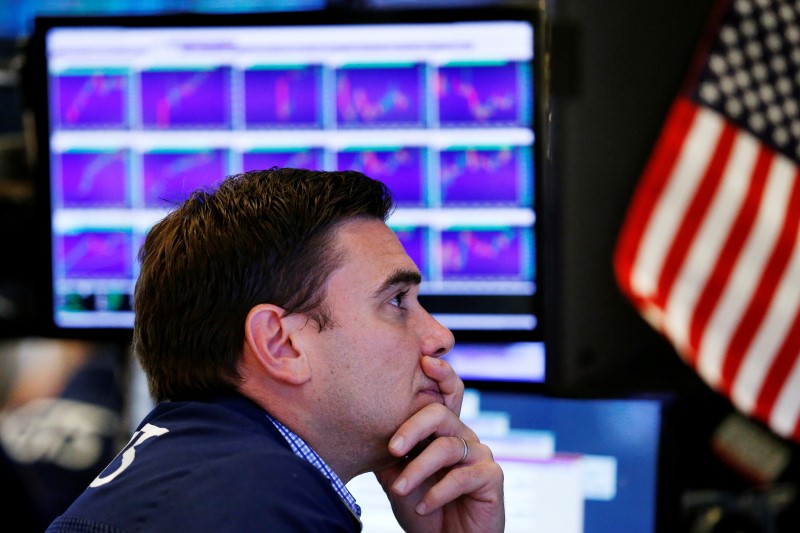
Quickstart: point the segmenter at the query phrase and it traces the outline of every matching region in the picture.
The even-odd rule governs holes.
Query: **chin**
[[[395,466],[402,462],[405,458],[398,458],[390,455],[383,460],[379,462],[375,463],[374,467],[369,468],[366,472],[377,472],[388,469]]]
[[[384,459],[376,463],[375,467],[370,469],[369,471],[379,471],[394,467],[402,463],[408,462],[416,457],[433,441],[433,437],[425,439],[415,446],[409,453],[402,457],[395,457],[390,454],[384,457]]]

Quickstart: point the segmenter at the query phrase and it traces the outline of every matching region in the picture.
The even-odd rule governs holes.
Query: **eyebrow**
[[[418,271],[403,269],[399,269],[390,275],[375,292],[375,295],[379,295],[389,291],[399,285],[420,285],[422,281],[421,275]]]

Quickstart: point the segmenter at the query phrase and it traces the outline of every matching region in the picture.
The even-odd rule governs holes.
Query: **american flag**
[[[715,10],[684,87],[674,100],[626,214],[614,254],[614,268],[619,286],[649,323],[671,342],[684,361],[712,388],[728,398],[739,411],[758,420],[784,438],[800,441],[800,181],[800,3],[776,0],[736,0],[724,2]]]

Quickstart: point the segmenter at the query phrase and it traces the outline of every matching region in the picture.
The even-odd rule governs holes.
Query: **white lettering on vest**
[[[100,475],[91,482],[90,487],[95,488],[108,483],[114,479],[132,464],[135,458],[136,453],[135,448],[149,438],[159,436],[169,432],[168,429],[160,427],[151,424],[147,424],[140,430],[135,433],[122,453],[121,464],[114,472],[104,477]]]

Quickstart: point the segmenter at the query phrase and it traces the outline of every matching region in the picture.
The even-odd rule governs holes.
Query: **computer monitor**
[[[462,418],[492,450],[495,459],[504,470],[506,517],[506,532],[569,533],[666,532],[664,512],[665,492],[670,490],[660,473],[665,414],[669,403],[668,398],[607,398],[573,399],[522,393],[469,389],[465,396]],[[348,485],[361,507],[365,533],[402,533],[381,487],[371,473],[355,477]]]
[[[39,168],[49,268],[44,305],[49,330],[60,336],[127,336],[133,324],[132,296],[138,272],[137,251],[148,229],[194,189],[244,171],[282,166],[328,170],[355,169],[387,183],[398,203],[388,222],[422,271],[421,303],[455,333],[462,348],[453,357],[468,367],[477,346],[483,354],[527,351],[532,364],[545,365],[546,286],[555,286],[543,271],[546,241],[543,108],[546,94],[542,60],[546,47],[540,9],[497,7],[491,8],[291,12],[241,15],[163,15],[124,17],[37,17],[29,53],[36,75],[30,89],[39,91],[36,109],[41,158]],[[475,378],[543,383],[546,377],[538,369],[505,364]]]

